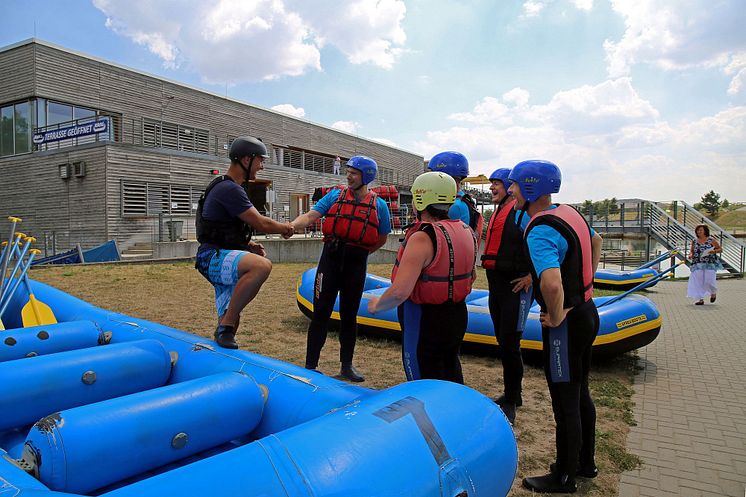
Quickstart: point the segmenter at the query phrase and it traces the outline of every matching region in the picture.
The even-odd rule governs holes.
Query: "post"
[[[625,205],[626,204],[622,203],[620,205],[620,224],[623,232],[624,230],[624,225],[625,227],[624,220],[624,213]]]

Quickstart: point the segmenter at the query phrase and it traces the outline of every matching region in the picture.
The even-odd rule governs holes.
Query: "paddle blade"
[[[24,327],[39,326],[41,325],[56,324],[57,321],[51,308],[46,304],[37,300],[34,294],[29,294],[29,302],[24,305],[21,312],[23,325]]]
[[[0,331],[6,330],[5,329],[4,325],[1,319],[0,320]]]

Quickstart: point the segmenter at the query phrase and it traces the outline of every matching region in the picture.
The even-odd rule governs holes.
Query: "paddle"
[[[5,247],[5,252],[4,256],[5,266],[0,274],[3,278],[0,287],[0,297],[4,296],[11,278],[7,278],[7,270],[10,269],[10,264],[14,256],[18,257],[18,247],[22,239],[25,239],[26,235],[20,232],[16,232],[10,244]]]
[[[639,284],[633,288],[606,301],[596,307],[599,308],[610,304],[618,301],[632,293],[651,286],[658,281],[664,276],[668,273],[672,271],[677,267],[685,263],[682,261],[657,274],[654,277]]]
[[[41,325],[56,324],[57,320],[51,308],[46,304],[36,299],[28,279],[28,268],[30,267],[34,257],[42,251],[33,248],[29,253],[28,261],[22,278],[27,290],[29,297],[29,301],[22,309],[21,314],[24,327],[41,326]]]
[[[2,258],[0,273],[3,283],[5,278],[8,261],[10,257],[12,249],[12,245],[15,231],[15,227],[18,222],[22,222],[20,218],[9,216],[7,219],[11,222],[11,226],[10,233],[7,246],[3,253]]]
[[[16,264],[10,272],[10,276],[6,277],[3,282],[2,288],[0,290],[0,304],[5,298],[5,291],[10,283],[10,281],[14,279],[32,242],[36,239],[32,237],[28,237],[24,234],[20,232],[16,232],[16,238],[12,247],[8,260],[9,264],[7,269],[10,269],[10,260],[11,262],[14,256],[17,260]],[[19,250],[20,243],[22,239],[26,242],[22,250]]]

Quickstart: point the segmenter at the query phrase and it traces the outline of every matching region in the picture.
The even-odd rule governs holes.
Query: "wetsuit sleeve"
[[[337,200],[340,194],[341,194],[341,190],[336,188],[331,190],[315,204],[311,209],[319,212],[322,216],[326,214],[331,207]]]
[[[379,234],[389,234],[391,231],[391,223],[390,212],[388,207],[385,201],[379,197],[377,197],[377,211],[379,224],[378,229]]]
[[[448,213],[450,220],[460,220],[464,222],[468,227],[470,220],[470,215],[468,206],[458,197],[449,209]]]
[[[564,259],[568,248],[566,240],[554,229],[545,225],[540,225],[532,229],[528,236],[527,242],[532,262],[539,278],[544,270],[552,268],[559,268],[561,263]]]

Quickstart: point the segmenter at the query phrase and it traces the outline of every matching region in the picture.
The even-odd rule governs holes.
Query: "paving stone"
[[[619,496],[690,496],[705,497],[721,495],[742,497],[746,495],[746,365],[746,353],[746,281],[732,279],[719,280],[718,304],[701,307],[691,305],[685,297],[686,282],[661,282],[646,295],[659,306],[663,319],[663,327],[659,336],[653,343],[638,351],[638,363],[642,368],[635,377],[634,394],[636,427],[632,427],[627,442],[628,451],[643,457],[643,467],[620,476]]]

